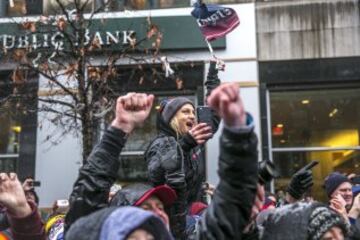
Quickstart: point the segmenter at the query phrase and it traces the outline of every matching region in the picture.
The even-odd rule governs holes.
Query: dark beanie
[[[310,216],[309,222],[308,229],[309,240],[320,240],[324,234],[328,231],[333,227],[338,227],[343,230],[344,235],[346,235],[348,231],[348,227],[340,215],[339,215],[327,207],[322,206],[324,207],[319,207],[314,209]]]
[[[188,98],[184,97],[178,97],[173,99],[172,99],[167,102],[162,111],[162,116],[164,120],[167,124],[169,124],[171,120],[179,109],[184,105],[187,104],[191,104],[193,107],[194,105]]]
[[[324,187],[328,197],[332,196],[331,195],[341,184],[345,182],[349,182],[350,184],[350,180],[344,175],[338,172],[334,172],[325,178],[325,180]]]

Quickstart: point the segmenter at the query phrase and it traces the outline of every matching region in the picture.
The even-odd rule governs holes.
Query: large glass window
[[[326,176],[333,171],[339,171],[345,174],[355,173],[360,175],[359,160],[359,156],[360,102],[360,89],[334,89],[290,91],[270,91],[271,135],[272,144],[271,148],[273,160],[280,170],[281,174],[281,178],[275,181],[275,188],[280,189],[285,187],[290,179],[291,175],[303,166],[313,160],[317,160],[321,163],[314,170],[315,184],[313,194],[320,200],[324,200],[325,196],[321,187]]]
[[[17,166],[17,162],[19,155],[19,146],[20,148],[19,142],[20,138],[21,127],[17,121],[11,118],[8,114],[3,114],[8,111],[0,107],[0,171],[3,172],[16,172]]]
[[[326,200],[326,195],[323,189],[324,179],[330,172],[337,171],[346,174],[355,173],[360,175],[360,152],[356,150],[335,150],[333,151],[303,151],[295,152],[297,151],[274,152],[273,154],[274,162],[278,169],[281,177],[275,180],[276,190],[285,190],[289,182],[292,175],[308,163],[314,160],[319,161],[319,164],[315,167],[313,169],[314,186],[311,194],[315,199],[322,200]]]
[[[15,87],[11,78],[12,71],[1,71],[0,74],[0,172],[17,172],[20,178],[25,176],[34,175],[35,166],[36,132],[37,119],[36,114],[36,107],[37,79],[29,78],[27,83],[22,86],[17,86],[17,95],[13,94]]]

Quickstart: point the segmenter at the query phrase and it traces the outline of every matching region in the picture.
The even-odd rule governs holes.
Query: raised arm
[[[154,97],[150,95],[134,93],[130,93],[117,99],[116,110],[115,114],[116,116],[111,125],[105,132],[100,143],[92,152],[87,161],[80,169],[78,178],[75,183],[73,190],[70,196],[70,208],[65,220],[67,230],[72,223],[81,217],[89,214],[107,205],[108,196],[111,185],[115,182],[119,166],[119,156],[128,136],[136,127],[141,126],[150,113]]]
[[[10,227],[12,235],[14,240],[45,240],[46,237],[43,223],[42,222],[35,203],[26,200],[25,194],[21,184],[17,177],[16,173],[10,173],[9,175],[6,173],[0,173],[0,204],[6,208],[6,212]]]
[[[210,64],[206,82],[205,81],[206,93],[206,100],[208,100],[208,99],[211,94],[213,90],[219,86],[221,82],[219,78],[218,77],[218,71],[216,68],[216,63],[215,61],[211,61]],[[221,118],[220,117],[214,109],[212,112],[212,119],[213,133],[217,132],[220,122]]]
[[[253,132],[253,128],[251,116],[245,112],[243,104],[239,94],[239,87],[235,84],[224,84],[213,91],[208,100],[210,106],[221,116],[224,121],[225,125],[220,143],[219,173],[220,181],[213,198],[212,202],[200,223],[197,238],[210,240],[214,239],[241,239],[243,230],[249,221],[251,210],[255,197],[258,177],[257,168],[258,155],[257,154],[257,138]]]

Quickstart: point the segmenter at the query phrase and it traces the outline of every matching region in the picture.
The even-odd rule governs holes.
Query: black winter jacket
[[[220,181],[217,187],[212,201],[198,227],[198,233],[197,240],[212,240],[239,239],[243,238],[243,230],[249,222],[252,206],[255,199],[258,174],[257,169],[258,165],[257,142],[257,138],[253,131],[247,132],[237,133],[224,129],[220,142],[220,147],[219,172]]]
[[[75,183],[69,199],[70,207],[65,219],[65,231],[69,228],[71,224],[75,222],[79,218],[87,215],[98,210],[108,206],[108,197],[111,186],[113,185],[116,179],[119,168],[119,155],[127,139],[127,135],[120,130],[112,127],[110,127],[104,134],[100,143],[93,150],[86,163],[81,168],[79,171],[79,175]]]
[[[148,168],[149,181],[155,186],[165,184],[171,187],[177,192],[178,198],[170,210],[170,220],[171,228],[176,239],[185,239],[186,217],[187,209],[193,201],[201,201],[201,190],[202,184],[205,180],[203,162],[204,150],[204,146],[197,146],[196,142],[190,134],[187,134],[178,138],[175,132],[163,119],[158,113],[157,124],[158,134],[150,144],[145,153],[145,158]],[[211,62],[206,82],[205,83],[207,90],[206,96],[210,95],[211,91],[219,85],[220,81],[217,75],[218,72],[215,67],[215,63]],[[220,119],[213,110],[212,119],[213,132],[217,131]]]

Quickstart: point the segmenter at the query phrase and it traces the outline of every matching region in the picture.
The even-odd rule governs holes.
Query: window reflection
[[[16,123],[10,119],[10,117],[5,115],[0,117],[0,154],[18,154],[19,152],[19,138],[21,131],[21,127]]]
[[[11,102],[4,103],[6,98],[10,93],[11,91],[10,85],[6,84],[7,77],[0,75],[0,139],[0,172],[16,172],[17,168],[17,163],[19,155],[20,149],[20,135],[22,130],[21,125],[17,116],[15,104]],[[6,72],[4,75],[7,76]]]
[[[341,90],[303,91],[281,92],[271,92],[270,96],[271,102],[271,121],[272,141],[273,147],[312,147],[316,146],[327,147],[359,146],[360,108],[360,89],[343,89]]]
[[[275,180],[275,190],[285,190],[289,182],[291,177],[294,173],[313,160],[319,161],[319,164],[313,168],[314,186],[313,185],[311,195],[317,200],[326,201],[326,195],[323,188],[324,180],[331,172],[336,171],[347,175],[351,173],[360,174],[360,152],[355,150],[339,150],[337,151],[321,151],[299,152],[286,152],[280,153],[278,152],[273,154],[274,162],[280,173],[280,178]]]

